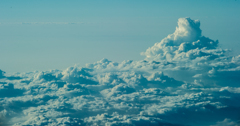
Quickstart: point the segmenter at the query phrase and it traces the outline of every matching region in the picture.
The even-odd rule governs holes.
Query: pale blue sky
[[[0,68],[8,73],[17,72],[25,72],[37,70],[64,69],[75,64],[79,64],[83,66],[87,63],[92,63],[104,58],[106,58],[112,61],[120,62],[124,60],[140,60],[145,58],[139,54],[155,43],[160,41],[169,34],[173,33],[177,24],[178,18],[185,17],[189,17],[193,19],[199,19],[201,23],[201,27],[204,36],[208,37],[215,40],[218,39],[222,48],[229,48],[233,49],[234,54],[240,54],[240,22],[240,0],[203,0],[199,1],[187,0],[163,0],[141,1],[137,0],[125,1],[127,0],[119,1],[114,0],[96,1],[77,0],[73,1],[59,0],[58,1],[40,0],[33,1],[31,0],[1,0],[0,3]]]

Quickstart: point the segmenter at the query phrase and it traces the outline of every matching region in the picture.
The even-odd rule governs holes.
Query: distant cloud
[[[83,22],[9,22],[5,23],[4,22],[0,23],[1,24],[5,24],[20,25],[77,25],[85,23]]]
[[[224,119],[223,121],[216,122],[218,123],[215,125],[210,125],[213,126],[239,126],[239,123],[237,123],[233,121],[230,119],[226,119],[228,118]]]
[[[5,78],[4,74],[6,73],[0,69],[0,78]]]

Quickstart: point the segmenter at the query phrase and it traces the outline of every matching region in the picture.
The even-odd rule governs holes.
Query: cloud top
[[[193,20],[189,18],[179,18],[178,21],[178,26],[176,28],[175,32],[167,37],[170,39],[174,39],[173,40],[175,43],[190,42],[198,40],[201,36],[201,32],[202,32],[200,28],[200,22],[197,20]]]
[[[160,42],[159,43],[155,43],[154,46],[151,47],[146,50],[146,52],[140,53],[148,58],[157,58],[163,60],[171,61],[174,60],[179,59],[179,55],[181,59],[186,58],[184,57],[195,58],[189,53],[193,53],[188,51],[191,51],[189,50],[196,52],[195,54],[197,53],[201,53],[201,55],[208,55],[204,52],[199,52],[200,50],[199,49],[207,48],[208,49],[214,49],[218,46],[218,41],[214,41],[208,38],[201,35],[202,30],[200,28],[200,22],[197,20],[193,20],[189,18],[180,18],[178,21],[178,25],[174,33],[169,35]],[[184,55],[182,52],[185,52],[185,57]]]

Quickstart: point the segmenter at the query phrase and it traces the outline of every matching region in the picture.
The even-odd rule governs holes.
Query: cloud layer
[[[160,42],[155,44],[142,53],[146,58],[140,61],[134,61],[128,60],[118,63],[103,59],[94,63],[81,67],[76,66],[70,67],[63,71],[59,70],[54,70],[38,72],[22,73],[6,76],[4,71],[0,70],[0,125],[12,125],[17,126],[24,125],[28,126],[33,125],[41,126],[45,125],[54,126],[63,126],[67,125],[71,126],[82,125],[90,126],[99,125],[114,126],[127,125],[131,126],[138,125],[143,126],[150,125],[157,126],[161,125],[168,126],[239,126],[240,114],[240,82],[239,78],[240,74],[240,56],[229,56],[226,49],[222,49],[218,46],[218,42],[207,37],[201,35],[200,22],[189,18],[179,18],[178,25],[174,33],[169,35]]]

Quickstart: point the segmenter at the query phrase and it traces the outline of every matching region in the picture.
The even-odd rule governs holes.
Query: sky
[[[37,70],[64,69],[75,64],[83,66],[87,63],[91,63],[106,58],[112,61],[120,62],[124,60],[139,60],[145,58],[139,54],[144,51],[149,47],[151,47],[154,43],[159,42],[167,35],[174,32],[177,20],[183,17],[189,17],[196,20],[197,19],[201,21],[201,28],[203,31],[203,35],[212,37],[211,39],[220,41],[220,46],[224,48],[232,49],[232,53],[239,54],[240,28],[240,17],[238,16],[240,12],[240,0],[211,0],[213,1],[203,0],[199,1],[185,0],[180,1],[176,0],[163,0],[141,1],[134,0],[130,1],[112,1],[108,0],[102,1],[96,1],[74,0],[68,3],[64,0],[54,1],[40,0],[36,1],[24,0],[20,1],[14,0],[10,1],[6,0],[0,0],[0,55],[0,68],[8,73],[33,71]]]

